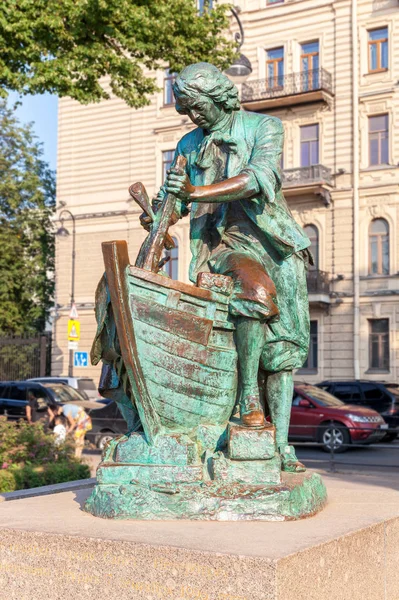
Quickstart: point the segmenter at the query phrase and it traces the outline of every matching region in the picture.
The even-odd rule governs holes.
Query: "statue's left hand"
[[[195,189],[186,173],[180,175],[178,169],[171,168],[167,173],[167,177],[165,183],[165,187],[168,192],[173,194],[180,199],[188,203],[191,199],[191,195],[194,193]]]

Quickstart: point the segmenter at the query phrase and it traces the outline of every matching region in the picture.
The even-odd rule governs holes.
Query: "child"
[[[60,415],[56,415],[54,420],[55,424],[53,431],[55,437],[54,440],[55,445],[58,446],[65,442],[66,436],[67,431],[64,422],[64,418]]]

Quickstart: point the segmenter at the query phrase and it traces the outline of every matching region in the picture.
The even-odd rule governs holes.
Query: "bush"
[[[0,472],[0,492],[9,492],[17,490],[17,483],[14,474],[10,471],[3,468]]]
[[[26,489],[81,479],[90,477],[90,468],[74,457],[74,446],[69,440],[63,445],[55,446],[53,433],[45,430],[43,423],[29,424],[22,420],[18,422],[9,421],[4,417],[0,417],[0,492],[7,492],[19,489]]]

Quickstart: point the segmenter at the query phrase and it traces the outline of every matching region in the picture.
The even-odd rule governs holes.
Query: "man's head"
[[[222,72],[213,65],[204,62],[188,66],[179,74],[173,86],[174,93],[176,100],[176,110],[181,114],[186,114],[199,127],[210,130],[224,115],[240,108],[237,88]]]

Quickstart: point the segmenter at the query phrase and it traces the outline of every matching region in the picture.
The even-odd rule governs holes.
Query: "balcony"
[[[330,278],[328,273],[320,270],[311,268],[307,274],[307,283],[309,299],[309,304],[312,306],[325,306],[331,304],[330,289]]]
[[[331,202],[331,191],[333,186],[331,169],[321,164],[307,167],[300,167],[292,169],[284,169],[282,176],[282,183],[284,194],[286,198],[302,195],[315,195],[319,197],[327,207]]]
[[[282,76],[252,81],[248,81],[242,85],[241,102],[244,108],[254,111],[258,111],[269,110],[274,108],[279,109],[283,107],[321,101],[330,104],[334,95],[331,74],[323,68],[296,73],[292,73]]]

